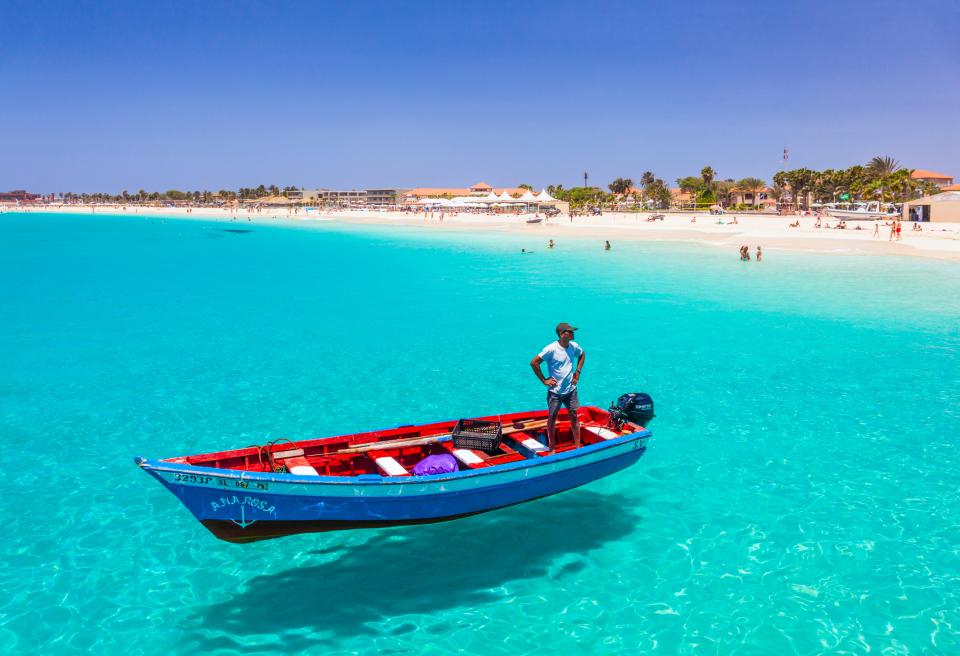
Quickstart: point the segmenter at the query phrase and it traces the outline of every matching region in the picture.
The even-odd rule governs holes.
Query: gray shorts
[[[572,417],[575,417],[580,406],[578,398],[578,393],[576,388],[565,394],[560,394],[549,391],[547,393],[547,401],[549,413],[549,420],[555,421],[560,411],[562,406],[566,406]]]

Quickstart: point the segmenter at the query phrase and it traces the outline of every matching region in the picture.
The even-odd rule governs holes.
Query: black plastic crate
[[[500,445],[502,437],[502,423],[498,421],[471,419],[459,419],[452,433],[453,443],[456,448],[490,451],[496,450]]]

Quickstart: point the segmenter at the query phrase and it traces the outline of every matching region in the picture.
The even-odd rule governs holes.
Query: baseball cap
[[[564,322],[560,322],[556,327],[556,333],[559,334],[565,331],[575,331],[578,329],[570,325],[571,324]]]

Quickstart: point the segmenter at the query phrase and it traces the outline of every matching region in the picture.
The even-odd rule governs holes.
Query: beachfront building
[[[317,202],[321,196],[322,190],[316,189],[309,190],[304,189],[286,191],[286,197],[290,200],[296,203],[304,203],[308,204]]]
[[[695,207],[694,196],[691,192],[685,191],[679,188],[671,188],[669,189],[671,196],[671,205],[676,208],[680,209],[691,208]]]
[[[502,197],[504,191],[513,197],[518,197],[528,190],[521,188],[495,188],[485,182],[479,182],[469,187],[459,188],[434,188],[428,187],[414,188],[407,191],[406,196],[408,200],[418,200],[426,198],[484,197],[492,193]]]
[[[387,206],[396,206],[402,204],[409,190],[397,188],[389,188],[385,189],[366,189],[366,203],[371,206],[376,206],[380,207]]]
[[[0,192],[0,203],[11,203],[16,204],[37,202],[42,197],[38,194],[30,193],[24,190],[14,190],[7,192]]]
[[[953,185],[954,179],[952,176],[923,169],[916,169],[911,172],[911,178],[920,182],[931,183],[941,188]]]
[[[319,189],[317,195],[316,202],[321,203],[325,206],[348,207],[359,207],[367,205],[367,194],[366,190],[339,190]]]
[[[924,197],[904,203],[902,214],[903,221],[940,222],[960,223],[960,191],[947,191]]]
[[[772,189],[767,187],[762,190],[752,189],[741,189],[735,186],[731,191],[731,205],[743,205],[757,209],[776,209],[777,205],[777,201],[773,197]]]

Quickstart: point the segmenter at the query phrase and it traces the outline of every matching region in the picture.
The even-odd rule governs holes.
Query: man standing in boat
[[[548,448],[553,451],[556,447],[556,420],[562,406],[567,406],[571,426],[571,430],[576,448],[580,448],[580,433],[577,412],[579,408],[577,385],[585,359],[584,351],[573,339],[576,328],[565,322],[556,326],[557,340],[547,345],[531,362],[533,370],[539,380],[548,388],[547,399],[549,412],[547,428],[548,440]],[[549,377],[544,377],[541,367],[542,362],[547,362]]]

